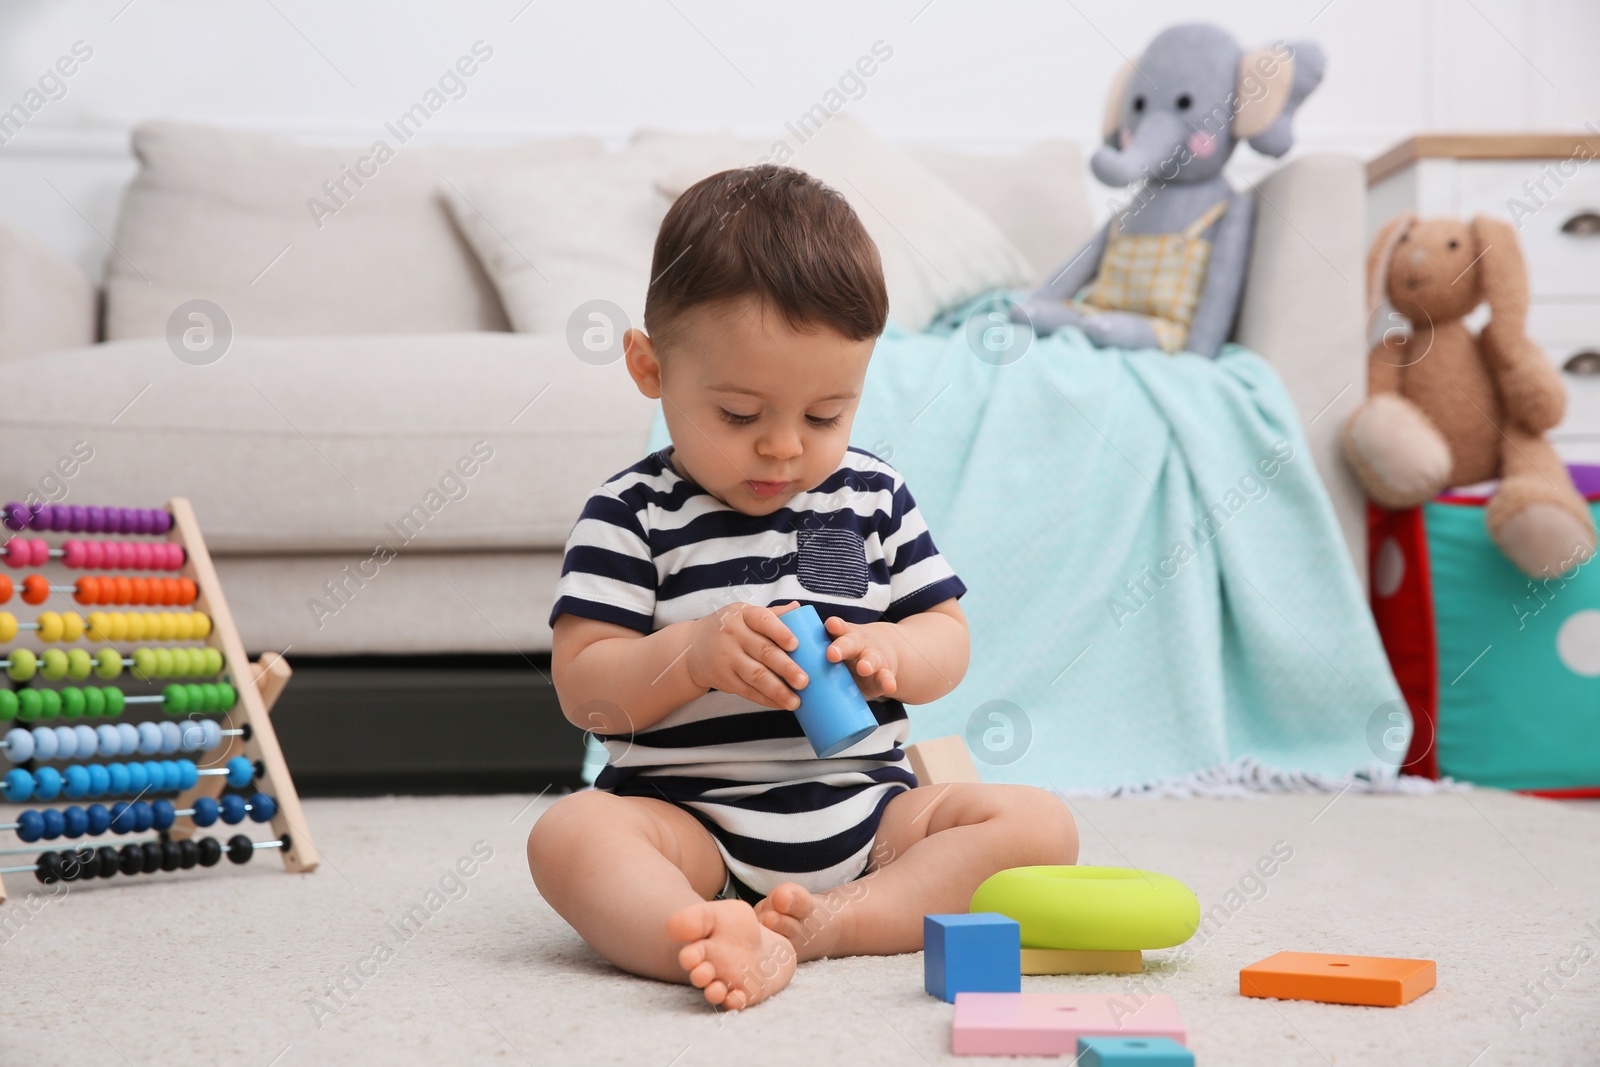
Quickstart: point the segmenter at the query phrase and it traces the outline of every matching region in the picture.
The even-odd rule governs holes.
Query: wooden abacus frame
[[[233,757],[243,755],[258,766],[257,788],[275,799],[277,809],[270,823],[277,839],[288,838],[288,846],[280,850],[287,871],[307,874],[318,866],[319,857],[268,713],[287,683],[292,671],[283,655],[266,652],[254,663],[247,657],[191,505],[186,498],[174,498],[166,504],[174,522],[166,538],[183,546],[186,560],[180,574],[194,581],[199,592],[191,610],[206,612],[213,624],[205,643],[222,653],[226,672],[231,678],[239,701],[223,720],[223,729],[245,729],[249,739],[239,735],[226,738],[228,743],[207,754],[207,766],[222,766]],[[217,798],[227,785],[223,776],[204,776],[172,802],[179,810],[190,808],[199,797]],[[197,830],[190,816],[176,820],[167,832],[175,839],[193,836]],[[4,883],[0,878],[0,903],[6,899]]]

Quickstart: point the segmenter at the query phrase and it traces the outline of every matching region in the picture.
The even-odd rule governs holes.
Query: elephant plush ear
[[[1105,106],[1102,127],[1102,139],[1109,146],[1119,149],[1123,147],[1118,141],[1119,132],[1123,127],[1122,119],[1125,100],[1129,84],[1134,71],[1133,61],[1126,61],[1114,77]]]
[[[1298,107],[1323,78],[1325,57],[1320,47],[1311,42],[1281,43],[1248,52],[1241,57],[1236,86],[1237,107],[1231,129],[1237,139],[1246,140],[1259,152],[1275,157],[1285,154],[1293,143],[1292,122]]]

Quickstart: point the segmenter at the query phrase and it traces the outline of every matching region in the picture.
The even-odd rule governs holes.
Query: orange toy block
[[[1328,1003],[1374,1006],[1401,1006],[1413,1000],[1436,986],[1436,964],[1432,960],[1293,952],[1285,950],[1240,970],[1240,992],[1243,996],[1307,1000]]]
[[[912,770],[921,786],[950,783],[980,783],[981,779],[963,738],[957,734],[911,744],[905,750]]]

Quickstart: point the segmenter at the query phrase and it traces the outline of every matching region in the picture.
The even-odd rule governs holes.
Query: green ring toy
[[[1159,949],[1179,945],[1194,935],[1200,920],[1199,902],[1188,886],[1169,876],[1137,869],[1085,866],[1036,866],[1007,869],[981,883],[971,900],[971,912],[997,912],[1020,923],[1022,946],[1033,948],[1115,951]]]

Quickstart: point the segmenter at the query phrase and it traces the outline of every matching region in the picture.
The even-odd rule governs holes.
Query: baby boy
[[[910,730],[904,706],[937,700],[962,680],[969,652],[962,583],[937,549],[902,476],[885,461],[847,444],[875,340],[885,325],[888,301],[877,248],[840,194],[800,171],[768,164],[716,174],[689,188],[668,211],[657,238],[642,330],[626,333],[626,366],[642,393],[661,402],[672,444],[613,477],[592,494],[570,536],[552,615],[554,681],[565,716],[603,741],[610,757],[594,788],[561,799],[537,821],[527,845],[534,880],[544,899],[611,963],[639,975],[692,984],[713,1004],[738,1011],[780,990],[807,958],[919,951],[923,914],[964,912],[978,883],[1008,866],[1074,863],[1078,837],[1068,808],[1049,792],[1021,785],[917,785],[901,750]],[[879,727],[832,758],[817,759],[793,712],[808,679],[788,654],[799,646],[779,616],[808,603],[827,621],[830,661],[848,663]]]

